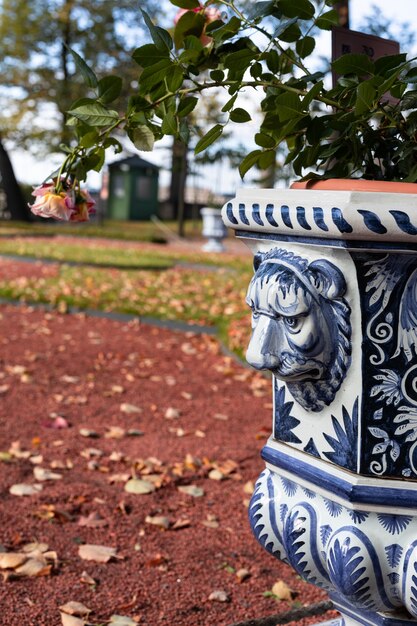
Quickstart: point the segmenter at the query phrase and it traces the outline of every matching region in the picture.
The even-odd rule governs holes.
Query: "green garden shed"
[[[152,215],[156,215],[158,210],[158,187],[159,167],[137,156],[131,156],[109,164],[109,190],[107,216],[111,219],[124,220],[149,220]]]

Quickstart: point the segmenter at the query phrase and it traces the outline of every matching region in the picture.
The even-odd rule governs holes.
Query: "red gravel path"
[[[294,591],[296,605],[307,604],[326,598],[322,592],[304,582],[288,567],[272,559],[254,540],[248,524],[246,482],[255,480],[264,465],[258,454],[270,429],[270,383],[224,356],[213,338],[169,331],[138,324],[45,312],[24,307],[4,306],[0,307],[0,452],[7,452],[15,441],[20,442],[10,462],[0,462],[1,521],[0,550],[17,552],[30,541],[46,542],[59,559],[49,576],[0,581],[0,624],[7,626],[60,626],[59,606],[74,599],[92,609],[88,623],[101,624],[116,613],[130,616],[139,624],[181,626],[224,626],[243,620],[288,610],[294,603],[263,596],[280,579]],[[159,489],[145,496],[124,492],[124,483],[109,481],[114,474],[142,475],[151,472]],[[44,482],[41,493],[23,498],[9,493],[10,486],[21,483],[35,484],[34,465],[61,473],[62,479]],[[119,558],[104,564],[82,560],[77,552],[81,543],[100,544],[116,548]],[[204,489],[203,497],[191,497],[177,488],[190,484]],[[147,516],[165,516],[171,526],[165,530],[146,521]],[[214,467],[230,475],[220,482],[207,476]],[[98,527],[80,525],[79,520],[97,513]],[[50,427],[58,414],[70,425],[60,430]],[[226,591],[228,602],[209,600],[211,592]],[[127,413],[121,409],[123,403],[141,408],[140,412]],[[84,570],[97,582],[94,586],[81,581]],[[246,569],[250,576],[240,583],[236,571]],[[80,435],[80,428],[96,432],[96,439]],[[167,409],[177,409],[180,417],[167,419]],[[143,436],[127,436],[128,429],[142,430]]]

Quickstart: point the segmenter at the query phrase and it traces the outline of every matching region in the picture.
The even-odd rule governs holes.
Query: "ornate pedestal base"
[[[267,466],[258,481],[250,506],[250,520],[256,538],[272,555],[292,565],[302,578],[326,590],[340,611],[345,624],[397,626],[417,624],[417,202],[414,196],[390,193],[247,190],[223,208],[225,221],[253,250],[255,272],[245,299],[252,310],[253,331],[246,358],[256,368],[272,371],[274,402],[272,436],[262,452]]]

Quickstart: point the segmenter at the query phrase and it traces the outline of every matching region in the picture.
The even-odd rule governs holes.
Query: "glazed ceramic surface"
[[[206,207],[200,210],[203,221],[203,226],[202,235],[208,239],[207,243],[203,246],[203,250],[210,252],[220,252],[224,251],[223,241],[227,232],[222,220],[221,210],[208,207]]]
[[[345,621],[365,624],[417,619],[417,403],[417,198],[409,194],[291,190],[246,190],[223,208],[223,219],[254,252],[254,276],[248,288],[246,301],[252,312],[252,335],[246,358],[256,368],[272,371],[274,404],[272,434],[262,453],[267,467],[259,479],[250,509],[251,526],[260,543],[273,555],[290,563],[304,578],[326,589],[340,608]]]

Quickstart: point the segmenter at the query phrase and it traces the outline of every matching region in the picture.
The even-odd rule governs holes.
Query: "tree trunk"
[[[8,154],[2,142],[1,135],[0,137],[0,184],[4,191],[6,196],[7,207],[12,220],[21,221],[32,221],[31,213],[25,202],[22,191],[14,173],[13,167]]]
[[[173,218],[178,220],[178,233],[180,237],[184,237],[185,203],[185,188],[187,173],[187,156],[188,146],[182,142],[174,139],[172,149],[172,164],[170,190],[170,202]]]

